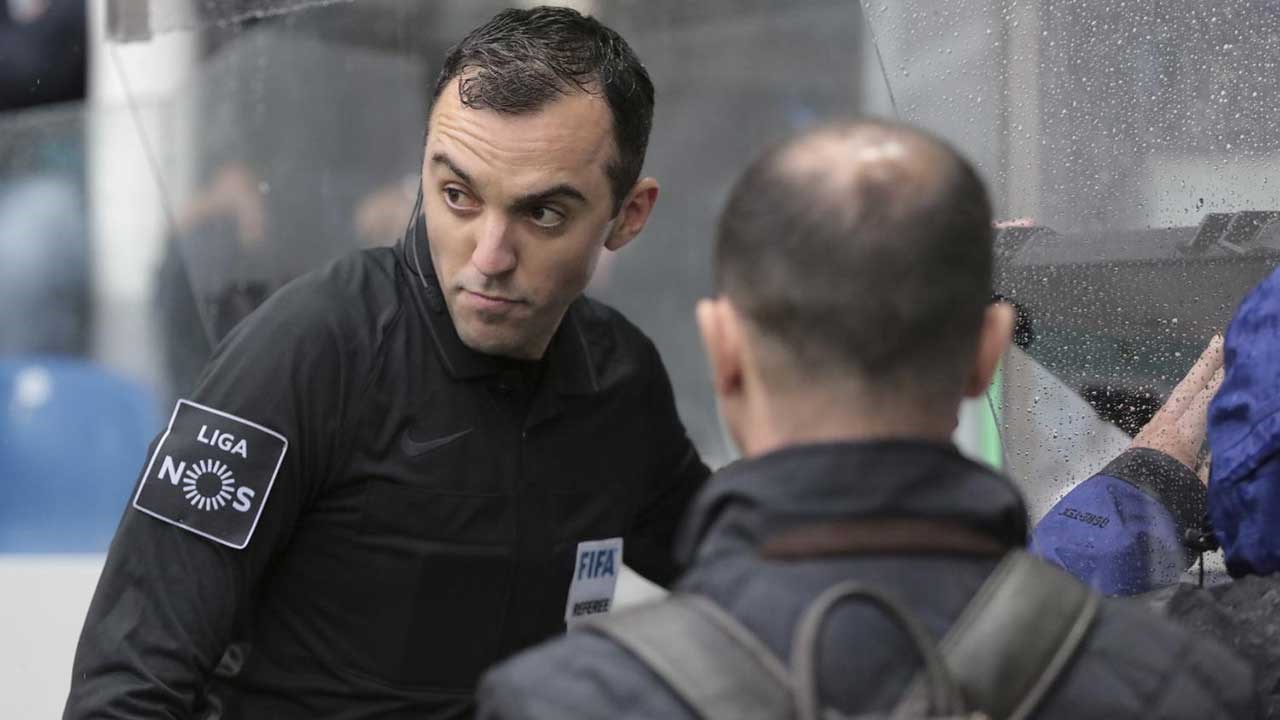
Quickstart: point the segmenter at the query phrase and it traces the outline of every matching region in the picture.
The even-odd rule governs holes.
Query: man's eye
[[[565,216],[560,212],[548,207],[540,207],[532,210],[530,217],[533,223],[539,227],[548,228],[556,227],[564,222]]]
[[[476,205],[475,201],[467,193],[456,187],[446,187],[443,192],[446,204],[455,209],[462,210],[474,209]]]

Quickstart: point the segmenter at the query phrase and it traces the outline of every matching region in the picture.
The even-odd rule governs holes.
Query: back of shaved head
[[[754,162],[735,186],[720,223],[715,252],[716,283],[783,362],[776,372],[793,371],[794,377],[850,376],[879,388],[917,396],[958,393],[968,371],[992,286],[992,218],[987,192],[970,164],[940,139],[908,126],[868,121],[825,126],[778,145]]]

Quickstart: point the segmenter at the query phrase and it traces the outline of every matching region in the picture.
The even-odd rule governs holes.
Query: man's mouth
[[[520,301],[515,299],[498,295],[473,291],[464,289],[464,291],[486,300],[513,303],[519,303]]]
[[[519,305],[524,304],[523,301],[495,294],[481,293],[463,288],[462,291],[463,296],[472,304],[482,309],[489,309],[487,310],[510,308]]]

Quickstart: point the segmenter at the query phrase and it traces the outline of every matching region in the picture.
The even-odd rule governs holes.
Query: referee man
[[[676,415],[669,379],[652,343],[616,311],[581,295],[603,249],[618,251],[641,232],[659,194],[656,180],[641,175],[655,96],[647,73],[623,38],[595,20],[563,7],[502,12],[450,49],[435,89],[422,165],[420,201],[400,245],[351,254],[282,288],[223,340],[189,398],[180,401],[153,445],[109,552],[77,649],[65,718],[450,718],[470,715],[478,675],[493,662],[558,633],[576,618],[608,609],[622,561],[662,585],[675,579],[671,538],[686,506],[708,475]]]

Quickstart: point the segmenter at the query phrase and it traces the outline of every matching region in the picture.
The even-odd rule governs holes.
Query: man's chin
[[[488,328],[479,329],[459,327],[458,334],[464,345],[473,351],[488,355],[519,358],[527,354],[526,343],[523,338],[516,337],[511,333]]]

